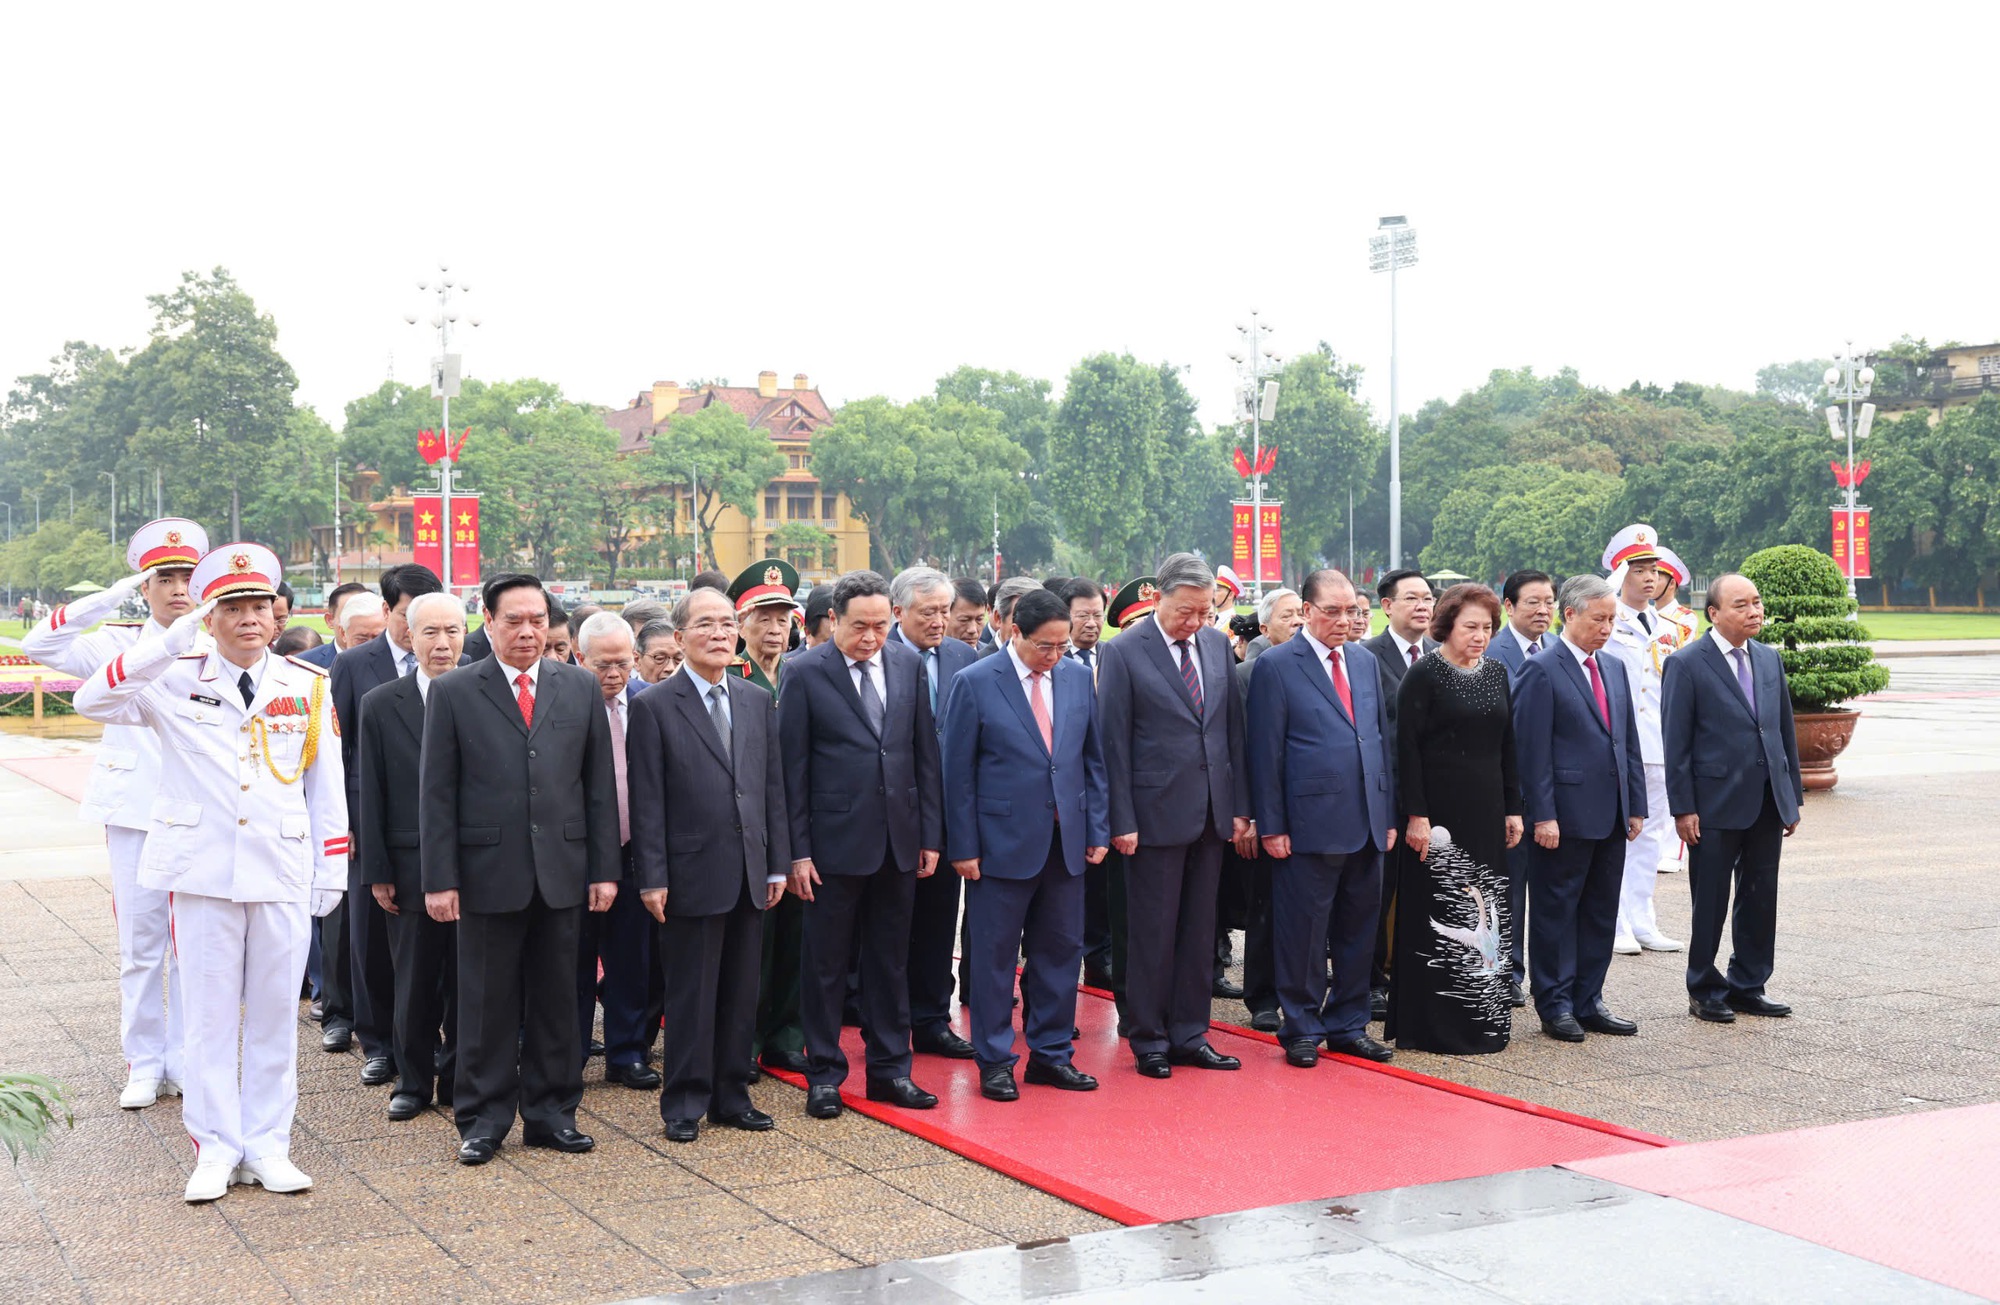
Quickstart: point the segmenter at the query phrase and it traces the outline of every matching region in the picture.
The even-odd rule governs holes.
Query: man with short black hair
[[[1404,568],[1388,571],[1376,585],[1387,623],[1385,630],[1361,644],[1377,658],[1383,677],[1392,756],[1394,752],[1393,732],[1396,724],[1398,690],[1409,668],[1423,655],[1440,646],[1428,633],[1434,598],[1429,582],[1419,570]],[[1371,1015],[1382,1019],[1386,1013],[1396,886],[1401,874],[1396,861],[1416,855],[1408,846],[1389,852],[1379,900],[1380,914],[1371,973]]]
[[[1556,608],[1556,592],[1553,580],[1546,572],[1524,569],[1510,574],[1503,583],[1502,602],[1508,619],[1504,628],[1495,632],[1484,655],[1508,666],[1510,681],[1530,658],[1539,656],[1556,641],[1549,634]],[[1511,976],[1509,994],[1510,1003],[1515,1009],[1525,1008],[1527,895],[1531,840],[1525,837],[1505,852],[1508,880]]]
[[[1015,633],[1011,618],[1015,606],[1022,597],[1031,593],[1048,593],[1039,581],[1029,576],[1012,576],[1001,582],[995,589],[988,626],[996,638],[982,644],[978,656],[983,659],[1005,650]]]
[[[544,655],[552,660],[569,665],[576,665],[571,615],[553,595],[548,596],[548,636]]]
[[[637,671],[639,678],[649,684],[661,683],[681,665],[683,654],[680,636],[670,619],[651,619],[636,632],[637,654]]]
[[[281,581],[276,587],[272,608],[274,625],[273,644],[283,635],[289,621],[292,610],[294,593],[289,583]]]
[[[950,636],[975,647],[983,641],[987,616],[990,606],[985,586],[971,578],[960,578],[952,581],[954,596],[950,611],[948,632]]]
[[[1064,583],[1059,592],[1068,605],[1071,624],[1069,657],[1082,663],[1096,677],[1106,605],[1104,590],[1096,582],[1086,577],[1075,577]]]

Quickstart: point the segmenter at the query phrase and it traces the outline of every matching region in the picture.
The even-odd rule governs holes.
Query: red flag
[[[1253,473],[1249,459],[1239,447],[1233,450],[1234,467],[1239,477],[1247,478]]]
[[[420,431],[417,440],[417,450],[426,464],[434,464],[445,455],[446,440],[443,433],[426,428]]]
[[[451,444],[450,455],[453,461],[457,461],[470,433],[469,427],[460,433],[458,440]]]
[[[1858,486],[1865,481],[1870,472],[1871,462],[1863,459],[1858,465],[1853,476],[1855,485]]]
[[[1257,474],[1262,475],[1270,474],[1275,467],[1276,449],[1274,445],[1263,448],[1256,468]]]

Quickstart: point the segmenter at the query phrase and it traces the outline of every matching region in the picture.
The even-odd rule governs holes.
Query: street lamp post
[[[1389,273],[1391,293],[1390,419],[1389,436],[1390,465],[1389,508],[1390,522],[1389,565],[1392,570],[1401,566],[1401,498],[1397,334],[1397,271],[1417,263],[1415,230],[1409,226],[1405,217],[1399,215],[1380,218],[1378,225],[1379,234],[1370,238],[1370,271]]]
[[[118,534],[116,515],[117,511],[116,495],[117,491],[117,481],[115,472],[102,471],[98,473],[100,478],[108,479],[110,483],[110,495],[109,518],[110,536],[115,545]]]
[[[433,397],[442,400],[441,421],[444,453],[439,462],[442,581],[447,592],[455,592],[453,581],[453,535],[451,497],[453,477],[453,461],[449,409],[450,401],[460,390],[461,357],[450,352],[451,327],[460,319],[451,302],[453,295],[469,293],[469,286],[448,278],[448,265],[439,263],[440,276],[434,288],[437,307],[427,321],[438,333],[439,352],[431,367]],[[419,319],[415,312],[404,313],[405,322],[414,326]],[[479,316],[469,314],[466,319],[473,328],[481,325]],[[418,282],[420,292],[434,290],[429,281]]]
[[[1823,378],[1830,396],[1837,402],[1826,409],[1836,440],[1844,436],[1847,451],[1845,476],[1847,529],[1846,559],[1847,587],[1850,599],[1858,599],[1856,580],[1855,526],[1858,484],[1856,475],[1855,445],[1857,438],[1866,438],[1875,410],[1872,404],[1862,403],[1858,430],[1856,419],[1856,403],[1869,397],[1876,373],[1855,351],[1852,342],[1848,340],[1844,351],[1838,352]],[[1840,402],[1846,403],[1845,424],[1841,422]]]
[[[40,505],[41,495],[38,491],[23,489],[23,493],[32,497],[35,505],[35,512],[36,530],[38,534],[41,528]]]
[[[1262,388],[1266,378],[1276,374],[1283,360],[1279,354],[1264,347],[1264,337],[1274,332],[1274,327],[1255,310],[1251,310],[1248,324],[1238,323],[1237,330],[1243,338],[1243,348],[1229,355],[1239,366],[1244,378],[1241,391],[1242,403],[1252,427],[1251,491],[1252,505],[1252,550],[1250,583],[1253,603],[1261,600],[1263,589],[1263,569],[1261,544],[1263,483],[1261,452]]]

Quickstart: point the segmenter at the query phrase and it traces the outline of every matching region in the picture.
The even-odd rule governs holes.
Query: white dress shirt
[[[863,660],[848,658],[842,653],[858,696],[861,690],[861,677],[865,675],[875,690],[877,701],[883,706],[886,716],[886,691],[879,654]]]
[[[1735,670],[1735,662],[1731,656],[1733,652],[1739,649],[1747,648],[1747,644],[1731,644],[1718,628],[1711,625],[1709,632],[1710,636],[1721,651],[1732,672]]]
[[[1302,637],[1313,648],[1315,656],[1323,672],[1327,674],[1330,682],[1334,682],[1331,658],[1336,650],[1313,637],[1305,626],[1301,626],[1295,637]],[[1344,649],[1348,645],[1342,644],[1342,671],[1347,671],[1351,696],[1352,674],[1345,665]]]
[[[1532,640],[1527,636],[1523,634],[1510,623],[1506,628],[1508,633],[1515,639],[1524,657],[1538,655],[1530,649],[1531,644],[1540,650],[1546,650],[1546,642],[1549,637],[1545,634],[1540,640]]]
[[[1032,716],[1036,686],[1031,677],[1034,673],[1024,663],[1014,649],[1013,641],[1009,640],[1005,650],[1011,661],[1023,692],[1027,699]],[[1053,669],[1043,674],[1041,687],[1042,700],[1049,713],[1052,737],[1056,732],[1056,716],[1053,683],[1055,673]]]
[[[414,672],[421,701],[427,704],[428,689],[435,678],[420,668]]]
[[[1422,654],[1421,635],[1417,641],[1406,640],[1394,630],[1393,626],[1387,630],[1398,649],[1400,660],[1406,668],[1412,664],[1411,650],[1414,646],[1420,658]]]

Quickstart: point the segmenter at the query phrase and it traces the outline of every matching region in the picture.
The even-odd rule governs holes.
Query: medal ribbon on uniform
[[[278,770],[271,752],[264,715],[253,718],[252,727],[257,746],[261,749],[266,766],[273,778],[285,785],[294,785],[315,760],[323,715],[323,703],[326,679],[315,675],[310,698],[294,697],[275,699],[267,706],[265,715],[304,715],[307,719],[306,736],[299,765],[289,777]]]

